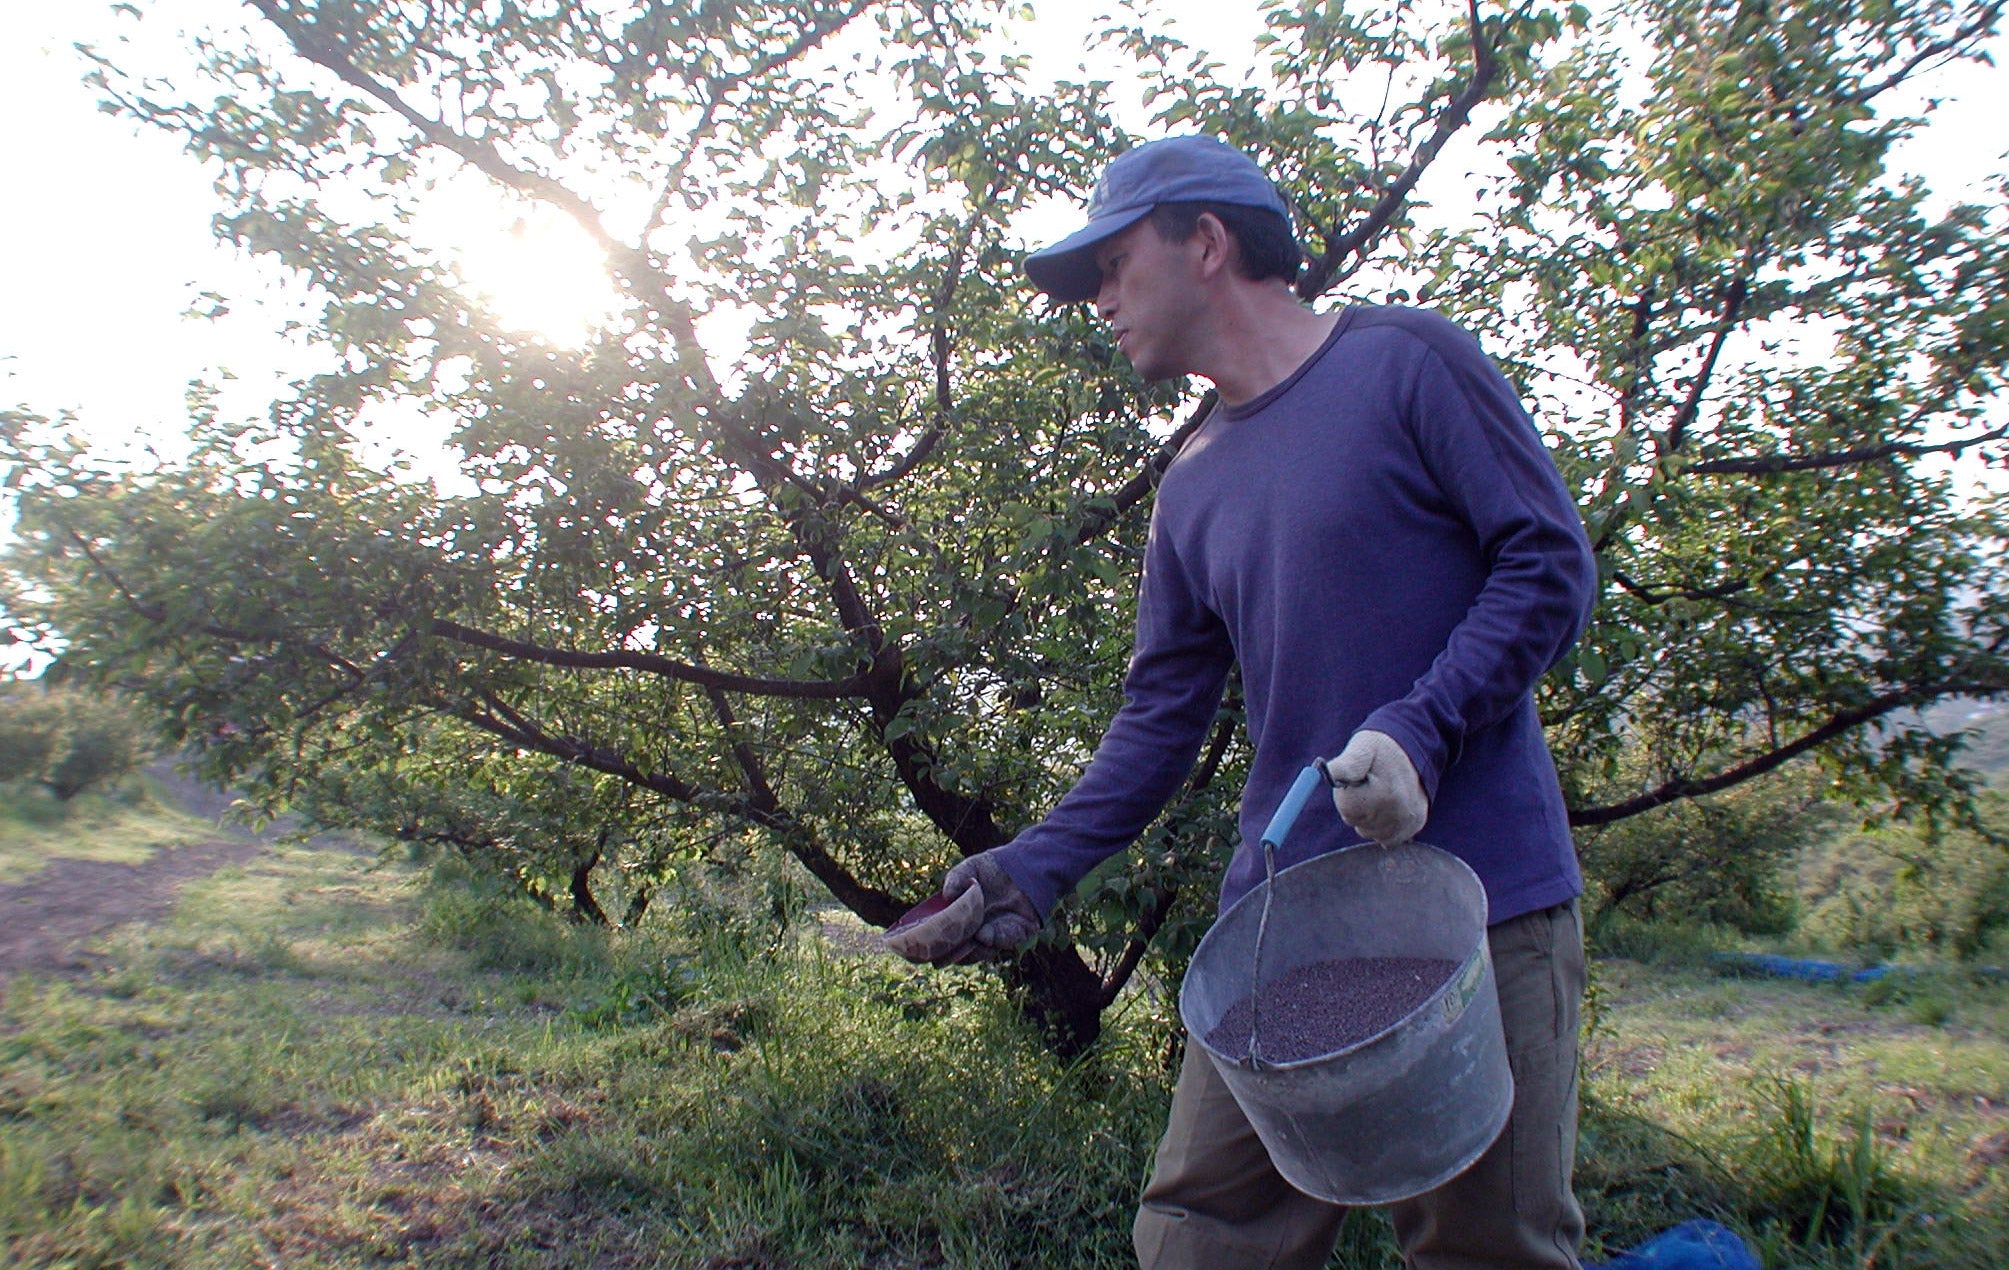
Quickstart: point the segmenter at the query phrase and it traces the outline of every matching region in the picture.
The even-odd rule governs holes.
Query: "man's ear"
[[[1232,270],[1235,256],[1239,248],[1233,235],[1219,217],[1211,212],[1200,213],[1195,223],[1194,235],[1201,250],[1200,265],[1203,276],[1212,276],[1224,270]]]

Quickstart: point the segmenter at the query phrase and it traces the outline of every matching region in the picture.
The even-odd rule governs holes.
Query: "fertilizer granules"
[[[1260,989],[1259,1057],[1270,1062],[1291,1062],[1333,1053],[1385,1030],[1417,1008],[1456,972],[1459,963],[1446,959],[1418,957],[1358,957],[1309,963],[1267,982]],[[1221,1054],[1240,1056],[1248,1052],[1252,1018],[1251,998],[1244,998],[1234,1004],[1206,1037],[1207,1043]]]

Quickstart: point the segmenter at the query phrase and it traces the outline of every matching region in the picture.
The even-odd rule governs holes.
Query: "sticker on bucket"
[[[1477,995],[1484,980],[1485,958],[1476,950],[1467,960],[1446,994],[1442,1004],[1443,1014],[1447,1023],[1459,1018]]]

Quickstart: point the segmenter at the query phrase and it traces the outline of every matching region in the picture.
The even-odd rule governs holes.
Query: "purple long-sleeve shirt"
[[[1232,663],[1239,658],[1254,756],[1239,815],[1242,837],[1222,884],[1224,907],[1263,878],[1258,836],[1295,777],[1312,759],[1333,757],[1359,727],[1387,732],[1413,760],[1431,804],[1420,838],[1466,859],[1486,886],[1493,923],[1569,899],[1582,889],[1559,785],[1532,702],[1532,686],[1578,636],[1594,597],[1596,571],[1584,530],[1558,473],[1510,386],[1464,330],[1426,310],[1356,307],[1343,312],[1326,344],[1290,377],[1252,401],[1216,410],[1164,474],[1153,515],[1124,702],[1078,782],[1046,818],[1000,849],[1000,861],[1043,913],[1101,861],[1130,844],[1175,793],[1199,751]],[[1278,851],[1277,868],[1359,841],[1327,798],[1313,798]]]

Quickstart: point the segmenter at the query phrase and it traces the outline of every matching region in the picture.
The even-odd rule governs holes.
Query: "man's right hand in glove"
[[[1035,936],[1042,923],[1034,906],[990,852],[964,859],[947,873],[940,893],[953,901],[920,920],[891,928],[882,939],[887,948],[910,961],[943,966],[1002,958]]]
[[[1382,732],[1364,729],[1355,732],[1342,752],[1326,765],[1326,775],[1333,785],[1336,807],[1346,824],[1362,835],[1382,845],[1395,845],[1412,840],[1428,820],[1428,801],[1413,763],[1395,739]]]

